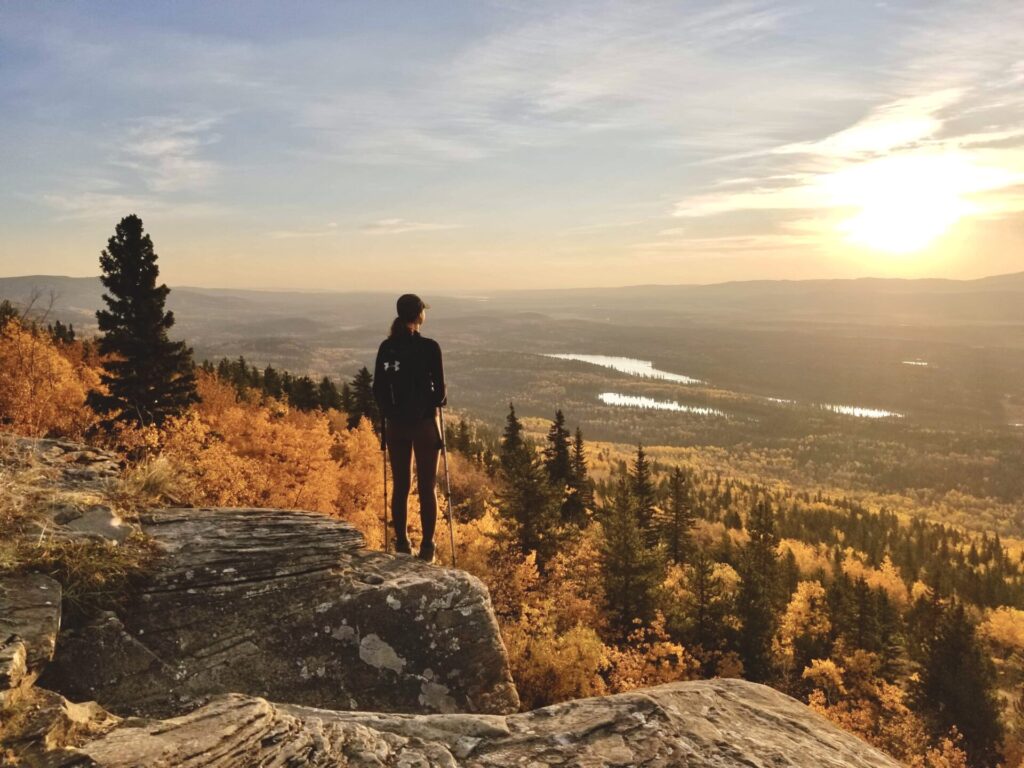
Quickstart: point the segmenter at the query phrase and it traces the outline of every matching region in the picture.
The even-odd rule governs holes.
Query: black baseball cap
[[[397,299],[396,306],[398,315],[404,322],[411,322],[415,321],[423,309],[429,309],[430,305],[426,304],[421,298],[414,294],[404,294]]]

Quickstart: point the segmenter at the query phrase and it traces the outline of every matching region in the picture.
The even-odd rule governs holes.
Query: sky
[[[303,290],[495,291],[503,288],[596,286],[873,276],[970,278],[1024,270],[1024,4],[1017,0],[895,2],[713,0],[686,2],[315,1],[1,2],[0,22],[0,274],[97,275],[99,254],[121,216],[137,213],[154,240],[164,279],[172,285]]]

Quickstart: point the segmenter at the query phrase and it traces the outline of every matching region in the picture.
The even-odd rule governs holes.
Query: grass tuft
[[[53,471],[45,466],[30,452],[15,453],[11,447],[0,445],[0,574],[38,572],[52,576],[62,584],[65,599],[71,606],[84,610],[115,607],[128,582],[145,574],[157,551],[155,544],[143,534],[134,532],[122,543],[71,535],[53,522],[52,515],[61,510],[84,509],[97,505],[107,506],[124,519],[134,519],[141,508],[166,498],[172,475],[170,468],[155,461],[144,467],[133,467],[108,488],[94,491],[60,488]]]

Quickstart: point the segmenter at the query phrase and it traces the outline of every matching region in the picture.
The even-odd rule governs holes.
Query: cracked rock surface
[[[463,715],[406,715],[328,711],[272,704],[262,699],[234,695],[219,698],[189,715],[161,722],[123,723],[79,748],[77,755],[106,768],[137,766],[350,766],[364,768],[427,766],[481,768],[520,766],[543,768],[550,766],[683,766],[717,768],[895,768],[899,765],[852,735],[843,732],[791,698],[766,687],[737,680],[714,680],[671,684],[615,696],[576,701],[511,716]]]
[[[74,700],[94,699],[117,715],[169,716],[190,710],[213,695],[234,692],[322,708],[417,712],[510,712],[518,709],[518,699],[486,589],[477,579],[463,572],[425,564],[420,560],[367,551],[357,530],[319,514],[269,509],[166,509],[140,516],[141,527],[161,549],[152,576],[125,595],[117,612],[100,615],[86,625],[64,633],[44,684]]]
[[[12,705],[36,679],[54,652],[61,616],[61,585],[43,574],[0,576],[0,710]]]

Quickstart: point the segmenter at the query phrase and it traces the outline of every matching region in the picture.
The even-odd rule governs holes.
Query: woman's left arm
[[[447,393],[440,345],[435,342],[435,353],[432,368],[432,377],[435,389],[435,395],[437,398],[436,406],[443,407],[447,405]]]

